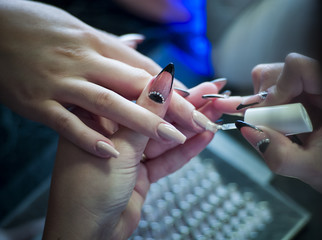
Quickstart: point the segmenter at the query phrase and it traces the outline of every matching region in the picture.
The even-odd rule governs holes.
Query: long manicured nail
[[[190,93],[186,90],[180,88],[174,87],[174,90],[176,90],[176,92],[180,95],[185,98],[186,97],[190,95]]]
[[[119,39],[124,42],[133,42],[131,41],[138,42],[143,42],[141,41],[145,40],[145,36],[141,34],[136,33],[132,33],[130,34],[126,34],[119,36]]]
[[[210,82],[213,83],[214,83],[218,89],[219,92],[227,83],[227,79],[225,78],[217,78],[219,79],[215,79]]]
[[[262,153],[265,153],[266,150],[269,145],[270,141],[270,140],[264,132],[260,129],[253,125],[252,125],[240,120],[237,120],[235,124],[238,130],[241,131],[242,134],[254,147]]]
[[[145,36],[140,34],[126,34],[119,37],[119,38],[123,43],[132,48],[136,49],[138,45],[142,43],[145,39]]]
[[[171,140],[173,141],[181,144],[185,142],[186,138],[186,136],[184,135],[178,130],[173,126],[169,124],[165,123],[160,123],[157,129],[158,134],[163,138],[168,139],[166,140]]]
[[[213,122],[206,117],[205,115],[200,112],[196,110],[194,110],[193,113],[193,120],[201,127],[205,129],[215,133],[218,129],[217,127],[218,125]]]
[[[240,110],[244,108],[252,106],[260,103],[264,101],[266,98],[268,94],[268,92],[266,91],[261,91],[263,92],[259,92],[259,93],[252,96],[247,97],[242,101],[240,105],[237,106],[236,110]]]
[[[117,158],[119,155],[120,154],[114,147],[107,143],[103,141],[98,141],[96,144],[96,148],[98,152],[102,155],[107,156],[111,156]]]
[[[231,93],[231,91],[229,90],[224,91],[223,93],[219,94],[208,94],[202,95],[202,98],[206,98],[204,99],[211,98],[225,98],[225,99],[230,97]]]
[[[148,95],[150,99],[157,103],[163,104],[165,102],[171,91],[174,77],[174,67],[173,63],[170,63],[156,76],[151,85],[150,90]]]

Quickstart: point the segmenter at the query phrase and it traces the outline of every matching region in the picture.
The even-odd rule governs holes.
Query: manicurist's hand
[[[243,122],[238,122],[237,125],[243,135],[260,153],[271,170],[279,174],[299,178],[322,193],[322,89],[322,82],[321,65],[314,59],[295,53],[291,53],[286,58],[284,63],[260,64],[254,68],[252,74],[253,78],[255,95],[246,97],[232,97],[228,99],[218,99],[213,102],[214,106],[222,111],[235,112],[243,111],[249,107],[259,107],[299,102],[303,104],[307,111],[311,119],[313,126],[313,133],[300,134],[292,137],[287,137],[280,133],[263,126],[253,126]]]
[[[115,132],[120,124],[161,142],[177,141],[159,125],[162,119],[155,114],[133,103],[139,96],[149,79],[158,74],[161,69],[158,65],[148,58],[140,54],[132,48],[140,39],[119,38],[91,27],[62,10],[43,4],[31,1],[14,1],[0,1],[0,29],[1,33],[0,50],[0,101],[16,112],[25,117],[48,125],[79,147],[97,156],[104,157],[119,155],[113,143],[107,136]],[[193,121],[193,114],[194,106],[178,94],[174,93],[173,100],[170,104],[167,114],[168,119],[187,129],[200,133],[203,129]],[[86,124],[71,111],[76,106],[90,112]],[[181,87],[180,83],[175,83]]]
[[[124,127],[120,127],[111,138],[120,154],[118,158],[100,159],[82,150],[67,140],[62,138],[59,145],[53,176],[48,212],[45,230],[44,239],[127,239],[134,231],[139,221],[142,206],[151,182],[175,170],[176,166],[172,163],[171,158],[179,155],[183,162],[197,154],[206,146],[213,136],[211,132],[203,132],[188,140],[177,148],[173,148],[171,153],[166,151],[155,159],[144,158],[142,161],[142,155],[148,141],[148,137]],[[149,82],[136,103],[163,118],[169,105],[172,93],[172,65],[168,65],[159,75]],[[177,135],[183,143],[186,137]],[[162,176],[155,173],[159,168],[162,172]],[[185,151],[190,153],[186,155],[179,154]],[[169,128],[169,132],[173,131]]]

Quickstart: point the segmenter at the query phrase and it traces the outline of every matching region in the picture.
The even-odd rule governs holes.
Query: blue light
[[[206,0],[187,0],[183,2],[184,4],[191,13],[191,17],[190,21],[183,23],[176,23],[169,25],[169,29],[175,37],[175,44],[178,49],[176,54],[183,62],[187,67],[191,69],[197,73],[206,76],[212,76],[214,73],[213,66],[211,62],[211,46],[206,35],[207,33],[207,23]]]

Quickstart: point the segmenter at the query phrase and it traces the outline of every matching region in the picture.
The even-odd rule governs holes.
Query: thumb
[[[281,175],[291,176],[301,178],[301,179],[306,178],[307,173],[311,172],[308,169],[309,165],[305,160],[306,159],[304,150],[301,146],[297,144],[292,142],[289,138],[280,133],[269,128],[260,126],[258,127],[247,123],[242,121],[237,121],[236,126],[240,131],[244,138],[261,154],[269,168],[274,172]]]

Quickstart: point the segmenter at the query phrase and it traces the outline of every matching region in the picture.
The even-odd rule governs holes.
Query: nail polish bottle
[[[304,107],[301,103],[292,103],[294,104],[289,104],[274,106],[254,108],[247,109],[244,117],[244,121],[255,126],[259,126],[259,125],[268,127],[280,132],[286,135],[291,135],[308,132],[312,132],[313,130],[312,124],[309,116],[306,111]]]

